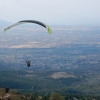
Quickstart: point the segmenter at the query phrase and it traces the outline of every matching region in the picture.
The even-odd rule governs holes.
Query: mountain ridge
[[[12,22],[10,22],[0,19],[0,28],[5,27],[11,23]]]

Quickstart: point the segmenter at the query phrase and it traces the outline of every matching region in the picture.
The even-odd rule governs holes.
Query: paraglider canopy
[[[47,29],[48,33],[51,34],[52,33],[52,29],[46,24],[43,23],[39,21],[33,20],[23,20],[18,22],[17,22],[11,25],[4,29],[4,33],[13,27],[21,24],[30,23],[34,23],[42,26]]]

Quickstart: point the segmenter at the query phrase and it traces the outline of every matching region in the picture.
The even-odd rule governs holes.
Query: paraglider
[[[52,29],[46,24],[43,23],[39,21],[33,20],[21,20],[23,21],[19,21],[9,26],[4,29],[4,33],[5,33],[10,29],[18,25],[23,24],[30,23],[34,23],[40,25],[45,28],[46,28],[49,34],[53,33],[52,32]],[[31,67],[30,66],[31,61],[26,61],[27,67]]]
[[[31,61],[26,61],[27,67],[31,67],[30,66]]]
[[[34,20],[21,20],[23,21],[19,21],[11,25],[4,29],[4,33],[13,27],[14,27],[21,24],[29,23],[33,23],[38,24],[42,26],[47,29],[49,34],[53,33],[52,32],[52,30],[48,25],[38,21]]]

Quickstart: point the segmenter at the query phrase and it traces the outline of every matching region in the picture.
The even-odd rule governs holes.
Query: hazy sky
[[[0,19],[2,19],[11,22],[17,22],[17,21],[26,19],[35,20],[41,21],[50,25],[100,25],[100,0],[0,0]]]

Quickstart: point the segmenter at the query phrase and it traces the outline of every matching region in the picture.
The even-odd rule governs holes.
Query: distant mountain
[[[0,28],[5,27],[11,23],[4,20],[0,19]]]

